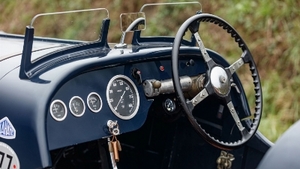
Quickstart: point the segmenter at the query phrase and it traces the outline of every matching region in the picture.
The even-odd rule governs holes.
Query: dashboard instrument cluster
[[[106,96],[108,105],[112,113],[121,119],[128,120],[134,117],[137,113],[139,108],[140,102],[140,98],[139,93],[136,86],[132,80],[128,77],[124,75],[117,75],[112,77],[108,83],[106,90]],[[68,103],[63,102],[63,101],[58,99],[53,101],[50,106],[50,113],[53,119],[57,121],[63,121],[67,116],[68,112],[69,112],[76,117],[80,117],[84,115],[86,111],[87,106],[91,112],[96,113],[100,112],[103,104],[101,96],[96,92],[92,92],[88,94],[85,100],[79,96],[74,96],[70,99]]]
[[[49,149],[55,149],[76,143],[79,143],[106,137],[111,135],[106,124],[109,120],[113,121],[117,121],[120,128],[120,134],[136,130],[141,127],[147,118],[148,111],[151,105],[152,101],[146,98],[143,91],[143,85],[139,84],[132,75],[132,70],[137,67],[143,71],[145,76],[151,75],[149,70],[153,66],[153,62],[150,62],[150,66],[146,63],[132,64],[119,66],[103,69],[94,70],[81,73],[74,77],[69,77],[69,80],[61,84],[50,100],[48,108],[47,127]],[[59,142],[55,141],[59,139],[64,141]]]
[[[99,113],[102,107],[102,100],[101,96],[97,93],[96,92],[92,92],[86,97],[86,102],[79,96],[74,96],[70,99],[68,103],[65,103],[61,100],[53,100],[50,106],[50,113],[53,119],[57,121],[63,121],[67,116],[68,112],[69,112],[76,117],[80,117],[83,116],[86,111],[86,106],[94,113]],[[65,105],[68,104],[68,107]]]

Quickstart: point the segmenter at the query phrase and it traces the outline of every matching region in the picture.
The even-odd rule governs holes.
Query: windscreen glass
[[[161,3],[144,5],[140,10],[140,11],[145,13],[147,20],[147,29],[143,31],[142,32],[141,36],[175,36],[180,26],[190,17],[202,11],[202,7],[200,3],[198,2],[187,2],[183,3]],[[191,34],[187,34],[184,38],[186,39],[190,39]]]

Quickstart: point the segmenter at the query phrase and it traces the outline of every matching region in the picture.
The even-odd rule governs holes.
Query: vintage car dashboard
[[[176,37],[140,37],[141,30],[135,30],[132,39],[132,44],[127,46],[123,44],[108,44],[107,39],[110,19],[106,18],[102,23],[99,39],[93,42],[64,41],[57,39],[51,39],[34,37],[34,27],[26,27],[25,36],[21,36],[6,34],[0,34],[0,42],[7,45],[5,49],[5,55],[0,55],[0,106],[3,130],[0,141],[10,146],[14,153],[14,159],[27,168],[49,167],[57,163],[53,155],[60,150],[64,151],[69,147],[98,140],[106,141],[112,136],[124,135],[132,138],[129,134],[142,128],[151,115],[156,114],[166,116],[167,121],[175,121],[180,118],[193,123],[189,127],[197,130],[199,135],[193,136],[192,140],[200,135],[215,148],[229,150],[241,147],[250,139],[249,148],[259,152],[252,166],[256,166],[263,154],[269,147],[270,143],[265,142],[261,135],[256,133],[261,114],[262,103],[260,82],[256,67],[249,50],[234,29],[221,19],[209,14],[197,14],[184,23]],[[213,50],[205,49],[198,34],[199,22],[213,22],[229,32],[243,53],[240,59],[232,64],[228,63],[224,57]],[[245,64],[248,64],[255,92],[255,113],[251,114],[247,99],[242,85],[235,71]],[[181,39],[180,33],[184,34],[188,27],[193,34],[190,41]],[[248,147],[242,147],[238,154],[248,154]],[[157,146],[156,149],[163,149],[168,146]],[[171,155],[163,155],[159,158],[167,157],[171,159]],[[237,157],[241,160],[247,161],[244,165],[250,160]],[[151,136],[152,130],[145,130]],[[29,153],[32,160],[26,159]],[[174,71],[174,59],[177,66]],[[11,51],[18,52],[8,55]],[[193,155],[200,151],[187,154]],[[140,138],[137,133],[134,138]],[[174,133],[170,138],[176,137]],[[179,76],[177,82],[175,76]],[[117,130],[111,126],[117,126]]]

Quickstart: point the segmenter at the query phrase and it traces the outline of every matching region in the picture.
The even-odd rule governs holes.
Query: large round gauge
[[[71,98],[69,103],[69,107],[72,114],[77,117],[81,117],[84,114],[85,110],[85,105],[83,100],[79,96],[75,96]]]
[[[108,84],[106,93],[108,104],[113,113],[118,117],[125,120],[129,120],[135,116],[138,110],[140,102],[139,94],[137,89],[134,83],[127,76],[121,75],[116,75],[110,80]]]
[[[61,121],[65,119],[67,115],[67,109],[65,103],[60,100],[55,100],[51,103],[50,108],[50,113],[53,118],[57,121]]]
[[[102,106],[102,100],[99,94],[98,94],[94,92],[93,92],[89,94],[87,98],[87,104],[89,108],[92,112],[97,113],[101,110]]]

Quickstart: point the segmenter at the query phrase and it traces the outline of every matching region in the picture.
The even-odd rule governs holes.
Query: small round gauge
[[[50,113],[53,118],[57,121],[61,121],[65,119],[67,115],[67,109],[65,103],[60,100],[55,100],[51,103],[50,108]]]
[[[85,110],[85,105],[83,100],[79,96],[76,96],[72,97],[69,103],[69,107],[72,114],[77,117],[81,117],[84,114]]]
[[[138,110],[140,102],[139,94],[137,89],[131,79],[126,76],[122,75],[116,75],[110,80],[108,84],[106,93],[108,104],[113,113],[118,117],[125,120],[129,120],[135,116]]]
[[[89,108],[92,112],[97,113],[101,110],[102,106],[102,100],[99,94],[98,94],[94,92],[93,92],[89,94],[87,98],[87,104]]]

